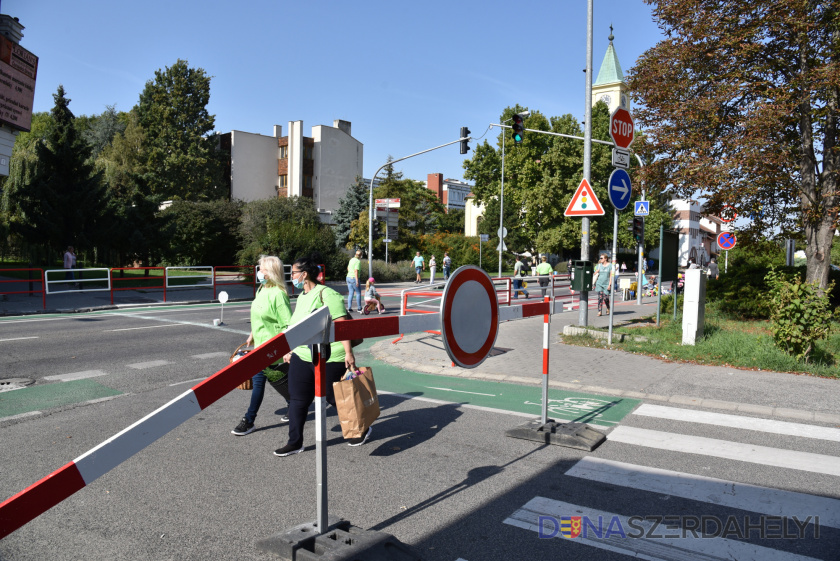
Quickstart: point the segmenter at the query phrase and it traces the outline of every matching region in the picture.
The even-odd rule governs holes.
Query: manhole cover
[[[34,380],[25,378],[13,378],[11,379],[4,379],[0,380],[0,392],[3,392],[21,389],[34,383]]]

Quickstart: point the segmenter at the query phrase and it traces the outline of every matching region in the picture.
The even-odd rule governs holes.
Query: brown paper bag
[[[343,433],[344,439],[361,438],[380,414],[380,409],[374,380],[371,369],[366,367],[360,367],[361,374],[350,380],[334,382],[333,387],[337,411]]]

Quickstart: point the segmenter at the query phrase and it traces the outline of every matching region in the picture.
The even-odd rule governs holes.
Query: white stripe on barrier
[[[407,333],[427,331],[441,331],[441,313],[434,313],[432,314],[419,314],[403,316],[399,316],[399,333]]]
[[[317,321],[305,321],[289,328],[285,333],[286,340],[291,350],[299,346],[330,341],[334,332],[331,328],[327,333],[327,324],[330,323],[330,312],[326,305],[312,312],[306,319],[317,318]],[[330,335],[329,340],[324,337]]]
[[[195,395],[191,389],[186,392],[74,460],[78,470],[87,485],[132,456],[201,411]]]
[[[499,321],[509,321],[523,318],[522,310],[521,306],[509,306],[507,307],[499,307]]]

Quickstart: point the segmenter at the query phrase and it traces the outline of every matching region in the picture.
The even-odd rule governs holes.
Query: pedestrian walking
[[[66,271],[65,275],[65,279],[71,282],[76,279],[73,271],[76,267],[76,263],[77,261],[75,252],[73,246],[68,246],[63,256],[63,266]]]
[[[421,255],[419,251],[417,251],[413,261],[416,273],[416,277],[415,284],[422,284],[421,274],[425,269],[425,264],[424,259]]]
[[[359,278],[361,266],[361,262],[360,258],[362,254],[361,250],[356,250],[354,257],[350,259],[348,264],[346,280],[348,288],[348,293],[347,310],[352,310],[353,306],[352,302],[355,293],[357,300],[357,306],[356,311],[362,313],[362,292]]]
[[[537,266],[536,271],[539,276],[539,284],[541,288],[542,296],[544,299],[547,292],[547,288],[549,284],[553,270],[552,266],[547,261],[547,257],[543,255],[541,258],[541,263]]]
[[[514,268],[513,289],[513,299],[518,299],[519,292],[523,292],[526,299],[529,299],[529,292],[523,288],[523,278],[527,276],[524,264],[521,260],[521,257],[517,255]]]
[[[251,330],[245,344],[259,346],[287,329],[292,314],[283,271],[283,263],[279,258],[272,256],[264,256],[259,259],[257,276],[260,286],[252,303],[250,312]],[[252,387],[249,407],[245,415],[231,433],[238,436],[248,435],[255,430],[255,420],[264,397],[265,385],[267,381],[285,400],[288,406],[290,399],[288,387],[288,365],[281,359],[252,377]],[[288,417],[281,415],[280,422],[288,422]]]
[[[303,430],[310,405],[313,403],[315,395],[315,378],[311,352],[308,345],[300,345],[282,358],[289,363],[289,391],[291,396],[288,413],[289,421],[289,435],[287,444],[275,450],[274,455],[284,457],[302,452],[304,447]],[[334,322],[350,319],[341,296],[338,292],[319,283],[317,279],[318,271],[317,261],[309,256],[295,260],[291,272],[292,282],[295,288],[304,291],[298,297],[290,323],[293,326],[308,317],[314,311],[326,305]],[[331,342],[325,371],[326,399],[329,404],[335,406],[333,383],[339,381],[346,370],[356,371],[355,359],[350,341]],[[364,445],[373,431],[369,427],[367,432],[360,438],[349,439],[348,444],[352,446]]]
[[[602,307],[606,305],[606,311],[608,315],[610,311],[609,294],[611,272],[612,268],[608,262],[607,254],[601,254],[594,273],[593,282],[593,290],[598,293],[598,316],[602,316]]]
[[[622,262],[621,265],[621,272],[624,273],[627,271],[627,267],[625,262]]]
[[[436,259],[434,255],[432,255],[429,262],[430,276],[430,285],[434,284],[434,279],[436,272],[437,265],[436,263]]]
[[[452,261],[447,252],[445,252],[443,259],[443,277],[444,281],[448,280],[450,273]]]
[[[719,267],[716,262],[716,258],[712,257],[710,261],[708,268],[709,274],[709,278],[715,280],[719,279]]]

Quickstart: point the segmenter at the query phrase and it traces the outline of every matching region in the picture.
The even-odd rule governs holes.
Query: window
[[[289,187],[288,186],[288,175],[280,175],[279,178],[279,186],[281,189]]]
[[[303,149],[303,158],[306,159],[312,160],[313,158],[313,147],[311,146],[304,146]]]
[[[288,158],[288,146],[280,146],[280,154],[279,159],[284,159]]]

